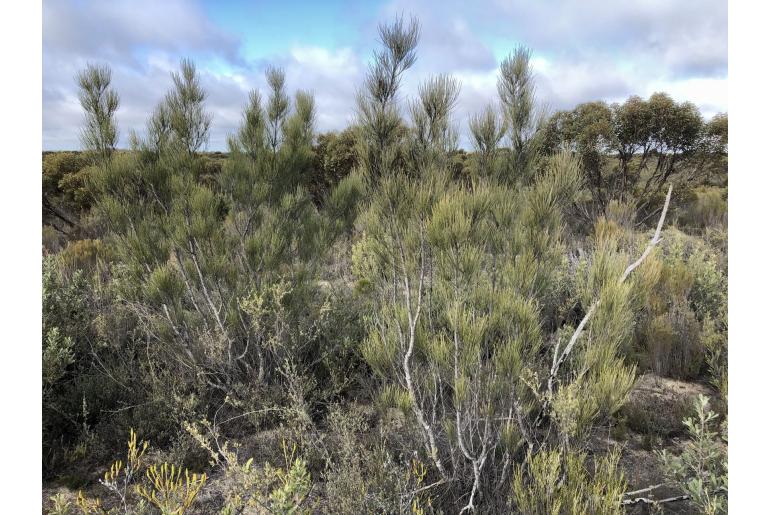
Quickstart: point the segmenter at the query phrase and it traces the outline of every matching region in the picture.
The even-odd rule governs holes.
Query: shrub
[[[206,482],[206,475],[190,474],[188,470],[165,462],[159,465],[145,463],[145,454],[149,446],[146,441],[138,443],[136,433],[131,429],[128,444],[128,448],[125,462],[119,459],[113,462],[109,469],[99,481],[102,486],[108,490],[124,513],[143,513],[146,509],[145,500],[155,507],[164,515],[181,515],[188,511]],[[105,512],[101,498],[87,498],[81,491],[78,496],[78,505],[85,514]],[[142,470],[145,470],[146,482],[142,482]]]
[[[512,483],[514,505],[517,512],[538,515],[586,513],[619,514],[624,512],[620,504],[621,497],[626,488],[626,483],[622,472],[619,468],[620,453],[616,450],[604,456],[594,458],[593,474],[589,474],[586,469],[587,456],[582,453],[569,453],[565,456],[561,451],[551,450],[528,454],[525,463],[515,466]]]
[[[182,515],[191,507],[198,494],[205,484],[207,478],[205,473],[200,476],[195,474],[190,475],[188,470],[184,468],[184,478],[182,478],[182,468],[177,468],[172,464],[164,463],[159,466],[151,464],[146,473],[149,480],[149,486],[138,485],[137,490],[138,494],[160,510],[162,514]]]
[[[699,249],[687,259],[687,266],[692,271],[693,282],[688,298],[693,309],[701,321],[708,317],[714,321],[723,324],[726,330],[727,318],[727,278],[725,272],[718,262],[716,256],[704,249]]]
[[[66,239],[64,234],[58,230],[52,225],[43,225],[42,230],[42,243],[44,256],[48,253],[54,253],[59,251],[65,243]]]
[[[306,461],[299,454],[297,445],[282,440],[281,447],[283,462],[279,468],[266,462],[262,468],[254,466],[254,459],[250,458],[244,461],[238,458],[237,448],[221,437],[218,426],[204,420],[199,423],[185,423],[185,429],[211,457],[210,463],[222,470],[223,477],[219,486],[224,497],[222,513],[231,515],[248,510],[266,510],[271,513],[308,514],[312,512],[312,505],[309,498],[313,485]]]
[[[717,432],[714,427],[718,416],[708,407],[709,399],[701,394],[695,402],[696,416],[684,420],[691,438],[679,456],[673,456],[664,450],[659,455],[663,465],[667,480],[684,492],[700,513],[712,515],[727,513],[727,456],[726,443],[727,439],[726,424],[722,424],[721,431]]]
[[[727,225],[727,212],[726,189],[715,187],[700,187],[693,190],[691,199],[684,209],[680,217],[683,226],[701,229],[705,229],[710,227]]]
[[[69,498],[60,492],[53,496],[49,498],[52,504],[50,508],[47,512],[50,515],[72,515],[72,504]]]
[[[647,328],[646,336],[650,362],[654,371],[661,376],[685,379],[698,378],[704,365],[705,351],[704,346],[701,340],[700,325],[691,309],[686,305],[675,303],[670,311],[653,319]]]
[[[58,327],[53,327],[47,332],[44,342],[42,361],[43,387],[44,397],[47,391],[49,396],[51,389],[56,382],[64,376],[68,367],[74,362],[73,343],[72,338],[68,337],[62,337]]]
[[[58,254],[58,258],[61,262],[62,269],[71,271],[82,270],[86,272],[91,271],[95,268],[99,259],[105,257],[105,249],[100,240],[83,239],[83,240],[70,241]]]
[[[43,156],[42,164],[43,184],[43,189],[44,193],[53,194],[62,193],[60,182],[70,176],[77,173],[87,166],[88,162],[86,157],[83,153],[69,152],[52,152]]]

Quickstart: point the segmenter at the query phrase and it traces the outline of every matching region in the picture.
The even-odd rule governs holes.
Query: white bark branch
[[[548,392],[552,394],[553,385],[560,367],[564,363],[574,347],[591,317],[594,315],[600,303],[601,299],[597,299],[590,307],[588,311],[577,327],[570,340],[563,350],[561,355],[553,363],[548,380]],[[669,207],[673,186],[669,186],[667,195],[655,233],[640,257],[634,262],[627,267],[619,279],[617,284],[622,284],[627,278],[648,256],[660,240],[660,236],[667,212]],[[555,352],[558,353],[558,345]]]

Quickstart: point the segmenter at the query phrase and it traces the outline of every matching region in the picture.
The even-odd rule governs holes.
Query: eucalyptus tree
[[[638,208],[648,207],[651,201],[659,201],[667,184],[673,181],[684,185],[693,184],[709,175],[709,170],[723,158],[726,141],[718,117],[706,124],[694,104],[685,102],[677,103],[667,94],[655,93],[646,100],[633,96],[621,104],[608,105],[603,102],[589,102],[578,105],[574,109],[555,113],[548,122],[544,137],[548,149],[566,148],[580,155],[585,171],[587,183],[599,212],[603,214],[611,201],[634,202]],[[687,188],[677,188],[681,192]]]

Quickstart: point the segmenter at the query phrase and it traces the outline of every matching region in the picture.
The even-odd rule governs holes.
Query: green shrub
[[[99,483],[110,493],[118,507],[123,513],[146,513],[148,504],[155,507],[162,515],[182,515],[188,511],[206,482],[206,474],[190,474],[187,469],[164,462],[160,464],[147,464],[145,455],[149,445],[146,441],[138,442],[136,433],[131,429],[128,444],[128,448],[125,462],[119,459],[114,461]],[[104,509],[101,498],[88,498],[80,491],[77,503],[84,514],[97,513],[112,513]],[[144,470],[146,479],[141,478]]]
[[[99,259],[106,257],[106,250],[100,240],[85,239],[70,241],[57,255],[63,269],[71,271],[82,270],[86,272],[92,271],[96,266]]]
[[[690,501],[701,513],[712,515],[727,513],[727,452],[726,445],[727,439],[726,424],[723,423],[720,431],[715,428],[717,416],[708,406],[709,399],[701,394],[695,403],[696,416],[684,419],[684,423],[687,427],[691,440],[686,443],[684,449],[679,456],[673,456],[664,450],[659,455],[663,465],[667,480],[689,496]]]
[[[622,472],[619,468],[620,453],[616,450],[604,456],[594,458],[593,474],[589,473],[586,468],[587,456],[583,453],[570,452],[565,455],[559,450],[547,450],[528,454],[525,463],[515,467],[512,483],[514,505],[517,513],[540,515],[586,513],[619,514],[624,512],[620,504],[621,497],[627,485]]]
[[[313,485],[306,461],[298,453],[298,447],[283,440],[281,444],[283,463],[278,467],[266,462],[263,467],[255,467],[253,457],[242,461],[238,456],[238,448],[223,438],[218,426],[204,420],[199,423],[185,423],[185,429],[210,456],[210,463],[221,470],[223,475],[219,487],[224,498],[224,502],[221,513],[228,515],[241,514],[244,510],[261,512],[265,510],[270,513],[307,514],[312,513],[312,503],[309,498]]]
[[[72,503],[68,497],[62,493],[58,493],[55,495],[50,497],[49,500],[51,502],[51,506],[47,512],[50,515],[71,515],[73,512],[73,508]]]
[[[83,153],[69,152],[54,152],[44,155],[42,160],[43,188],[44,193],[52,194],[63,193],[60,182],[80,171],[88,165],[88,160]]]
[[[700,324],[692,310],[686,305],[675,303],[669,312],[654,318],[647,327],[646,336],[647,346],[651,365],[656,374],[666,377],[685,379],[691,379],[699,377],[703,368],[705,357],[705,351],[701,336]]]
[[[726,189],[715,187],[701,187],[693,190],[691,199],[680,216],[680,219],[684,226],[700,229],[717,226],[724,226],[727,222],[727,212]]]

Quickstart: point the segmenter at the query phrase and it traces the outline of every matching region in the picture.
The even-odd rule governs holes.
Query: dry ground
[[[627,403],[620,415],[621,422],[616,427],[599,429],[594,435],[590,447],[600,452],[609,445],[620,445],[622,449],[621,464],[631,491],[642,489],[662,482],[662,472],[656,451],[665,449],[677,454],[687,437],[681,422],[683,417],[690,415],[693,401],[698,394],[714,395],[713,391],[706,385],[663,378],[650,373],[639,377]],[[264,449],[276,449],[274,432],[266,432],[240,442],[244,449],[258,462],[278,457],[264,455]],[[669,513],[689,514],[694,512],[687,502],[674,502],[662,506],[662,512],[642,503],[628,509],[630,514]],[[59,492],[71,499],[73,509],[78,492],[59,484],[46,484],[42,489],[43,512],[47,514],[51,506],[50,497]],[[216,494],[203,492],[196,504],[196,513],[209,513],[217,503]],[[676,490],[663,486],[650,493],[641,494],[649,498],[661,499],[679,494]],[[95,482],[85,490],[87,494],[100,495],[102,488]],[[208,492],[216,491],[215,485],[220,479],[215,476],[210,479]]]

